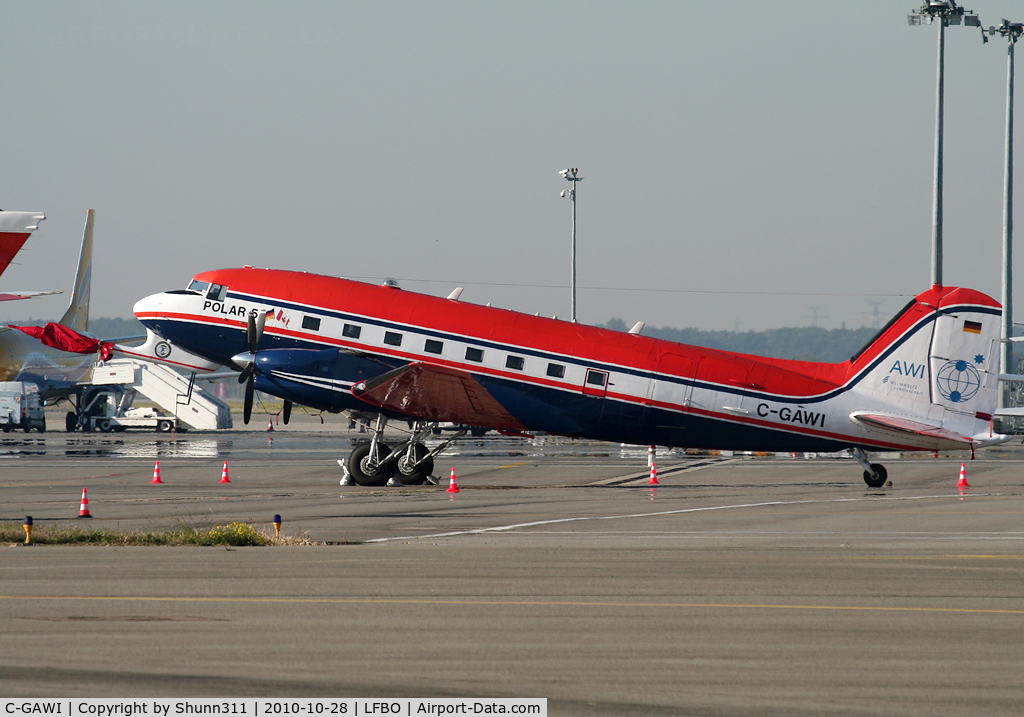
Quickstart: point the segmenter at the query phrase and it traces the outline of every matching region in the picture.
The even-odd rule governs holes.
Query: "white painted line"
[[[856,502],[877,501],[878,497],[785,501],[777,501],[726,505],[653,512],[603,516],[587,516],[530,522],[476,529],[426,535],[400,536],[367,540],[365,543],[377,543],[404,540],[429,539],[511,531],[523,528],[564,523],[598,520],[611,520],[629,518],[644,518],[660,516],[762,507]],[[963,498],[958,493],[946,495],[914,496],[901,497],[887,496],[886,501],[908,501],[917,500]],[[1001,494],[976,494],[971,498],[996,496]]]

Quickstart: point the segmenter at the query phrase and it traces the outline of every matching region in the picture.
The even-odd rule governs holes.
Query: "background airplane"
[[[0,381],[18,381],[36,384],[43,399],[50,403],[66,397],[74,397],[76,403],[81,403],[83,391],[87,389],[96,357],[95,353],[85,354],[61,350],[45,343],[21,330],[9,326],[0,328]],[[92,257],[94,210],[88,210],[79,259],[68,308],[58,323],[78,333],[88,332]],[[45,218],[42,213],[20,212],[0,212],[0,272],[8,266],[31,232],[38,228],[38,222]],[[24,298],[55,292],[9,292],[15,297]]]
[[[864,479],[872,488],[885,484],[885,468],[868,460],[868,451],[966,449],[1008,440],[991,429],[998,388],[999,303],[970,289],[936,286],[916,297],[849,361],[836,364],[771,359],[708,349],[467,303],[400,290],[312,274],[249,267],[198,273],[186,288],[140,299],[133,309],[150,333],[149,358],[194,365],[238,365],[246,386],[245,418],[248,422],[254,389],[285,399],[286,419],[292,402],[327,411],[376,409],[378,416],[369,444],[354,449],[346,465],[357,484],[380,485],[397,473],[404,482],[421,482],[432,470],[437,448],[430,450],[421,442],[435,423],[445,421],[490,427],[512,435],[536,431],[634,444],[763,451],[851,451],[864,468]],[[392,416],[416,420],[408,440],[396,448],[383,444],[383,426]]]

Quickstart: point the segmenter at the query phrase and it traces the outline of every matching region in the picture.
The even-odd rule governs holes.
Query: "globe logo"
[[[940,368],[936,377],[936,385],[942,397],[954,403],[967,401],[974,397],[980,388],[982,378],[976,368],[967,361],[961,360],[951,360]]]

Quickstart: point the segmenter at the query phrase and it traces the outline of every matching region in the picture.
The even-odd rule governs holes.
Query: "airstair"
[[[197,430],[208,430],[233,428],[230,408],[227,404],[206,391],[195,386],[194,374],[191,379],[164,365],[130,359],[114,359],[96,366],[93,373],[92,385],[121,385],[126,392],[135,392],[158,404],[162,409],[173,414],[184,426]]]

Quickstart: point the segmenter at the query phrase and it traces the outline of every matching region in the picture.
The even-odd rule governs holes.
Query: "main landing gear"
[[[353,481],[360,486],[384,486],[394,479],[397,484],[421,485],[428,480],[434,469],[434,458],[447,447],[466,434],[466,430],[461,431],[431,450],[422,443],[422,439],[430,435],[435,424],[431,422],[418,421],[413,424],[411,437],[407,441],[392,448],[383,442],[383,434],[387,419],[379,414],[374,424],[370,429],[371,439],[369,443],[363,444],[354,449],[343,466]]]
[[[869,488],[879,488],[885,485],[887,478],[887,471],[881,464],[869,462],[867,452],[859,448],[853,448],[849,450],[853,456],[865,470],[863,476],[865,482]]]

